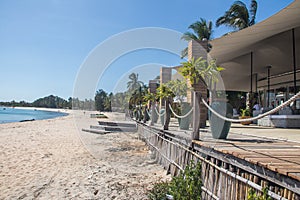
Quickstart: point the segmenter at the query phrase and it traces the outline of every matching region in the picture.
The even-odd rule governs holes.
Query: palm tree
[[[171,112],[169,106],[169,104],[171,104],[175,95],[171,89],[165,84],[161,84],[157,89],[156,97],[157,96],[159,98],[164,100],[165,102],[165,113],[166,113],[165,117],[165,121],[163,127],[164,130],[168,130],[169,129],[169,125],[171,116]]]
[[[132,72],[129,76],[130,81],[126,83],[128,84],[127,85],[128,91],[132,92],[133,91],[139,88],[144,84],[143,82],[138,80],[138,74],[133,73]]]
[[[147,103],[146,102],[144,97],[148,92],[148,87],[146,85],[142,84],[143,85],[138,85],[138,87],[137,88],[133,90],[126,94],[129,95],[125,98],[129,101],[128,102],[129,109],[138,110],[136,111],[141,113],[142,105]],[[139,114],[139,120],[143,119],[142,118],[141,114],[140,116]],[[139,81],[138,80],[139,84],[143,82]]]
[[[216,26],[218,27],[221,25],[226,25],[235,29],[240,30],[253,25],[255,24],[255,20],[257,9],[257,1],[255,0],[251,0],[250,13],[246,5],[241,1],[235,1],[233,5],[225,13],[222,17],[218,18],[216,22]]]
[[[200,57],[200,58],[196,59],[196,61],[193,57],[191,60],[187,62],[183,62],[179,72],[186,79],[190,82],[192,87],[194,87],[194,102],[193,100],[194,113],[198,113],[199,111],[200,110],[196,110],[196,108],[200,108],[201,99],[199,91],[195,91],[195,87],[193,86],[199,85],[197,86],[202,85],[204,88],[206,85],[205,80],[208,81],[214,82],[218,81],[218,72],[219,72],[225,69],[218,66],[214,60],[208,62]],[[205,113],[203,117],[200,111],[200,117],[193,117],[193,126],[192,139],[194,139],[198,140],[199,138],[199,131],[202,122],[201,123],[200,118],[205,120],[204,121],[205,124],[206,118]]]
[[[189,26],[188,28],[193,30],[193,34],[192,32],[185,32],[181,38],[187,41],[194,40],[202,41],[203,40],[210,40],[212,36],[212,21],[208,21],[208,23],[205,19],[201,18],[200,17],[200,21],[197,21]],[[188,52],[188,48],[185,48],[181,53],[181,58],[186,57]]]

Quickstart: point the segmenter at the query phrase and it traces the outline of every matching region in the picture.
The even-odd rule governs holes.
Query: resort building
[[[220,38],[210,41],[213,49],[209,52],[209,56],[217,60],[218,64],[225,68],[221,73],[224,84],[227,91],[237,91],[254,92],[259,94],[258,100],[262,107],[273,107],[282,103],[298,92],[300,88],[300,0],[295,0],[294,2],[276,14],[261,22],[245,29],[228,34]],[[292,114],[300,114],[300,99],[292,107]]]
[[[247,28],[235,32],[229,33],[219,38],[209,41],[190,41],[188,45],[188,60],[195,59],[201,57],[208,60],[215,59],[218,65],[226,69],[220,72],[222,81],[217,86],[213,86],[206,83],[210,89],[229,92],[234,91],[247,92],[250,100],[251,110],[256,102],[261,110],[252,112],[254,116],[269,111],[285,102],[300,91],[300,0],[296,0],[288,6],[269,18],[261,22]],[[295,102],[275,113],[276,116],[268,116],[255,122],[259,125],[289,128],[300,128],[300,97]],[[174,79],[180,79],[177,73],[172,75],[171,69],[178,71],[181,66],[175,66],[170,68],[166,67],[161,69],[160,78],[160,83],[164,83]],[[187,94],[187,100],[190,104],[193,98],[190,91]],[[239,108],[234,108],[234,114],[238,114]],[[209,45],[212,47],[209,52]],[[206,110],[202,112],[206,113]]]

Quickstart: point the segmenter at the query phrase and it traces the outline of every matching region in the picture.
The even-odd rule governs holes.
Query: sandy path
[[[162,168],[151,161],[146,147],[143,142],[139,141],[136,133],[113,133],[105,135],[101,135],[79,132],[74,124],[73,116],[69,116],[55,119],[20,123],[0,124],[0,199],[146,199],[145,193],[155,181],[168,178]],[[90,121],[87,114],[79,116],[84,121]],[[79,135],[84,136],[83,140],[86,146],[82,144]]]

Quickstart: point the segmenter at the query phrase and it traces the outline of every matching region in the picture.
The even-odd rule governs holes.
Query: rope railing
[[[148,113],[150,112],[146,109],[146,111],[150,119],[151,119],[151,117],[152,113]]]
[[[188,116],[192,113],[193,109],[192,107],[191,110],[186,114],[182,116],[177,115],[174,111],[170,104],[169,103],[169,107],[171,111],[174,115],[175,117],[180,118],[184,118]]]
[[[210,107],[205,100],[201,97],[202,103],[214,114],[218,117],[226,121],[232,122],[235,123],[243,122],[247,122],[260,119],[264,117],[272,114],[279,111],[279,110],[293,102],[299,97],[300,97],[300,92],[299,92],[296,94],[288,100],[282,104],[271,110],[265,113],[259,115],[255,117],[244,119],[234,119],[225,117],[220,114]]]
[[[160,114],[157,109],[156,107],[155,110],[157,114],[157,115],[162,116],[164,116],[166,112],[165,111],[164,109],[164,113]]]

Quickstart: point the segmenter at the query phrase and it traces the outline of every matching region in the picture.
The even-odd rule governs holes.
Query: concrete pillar
[[[148,104],[148,107],[151,108],[151,113],[152,113],[150,125],[155,125],[153,124],[157,122],[157,120],[158,117],[155,110],[156,102],[157,101],[152,101],[150,102],[149,100]],[[149,92],[153,94],[156,94],[156,90],[158,86],[157,80],[150,80],[149,83]]]
[[[190,40],[188,44],[188,58],[189,62],[194,56],[194,59],[201,57],[206,60],[207,60],[208,45],[208,41],[202,41]]]
[[[160,70],[160,84],[163,84],[168,82],[171,81],[172,69],[173,68],[166,67],[162,67]],[[161,99],[160,102],[160,109],[165,107],[165,101]]]
[[[200,57],[201,57],[206,60],[207,60],[208,42],[206,41],[200,41],[191,40],[188,44],[188,60],[190,61],[192,58],[197,59]],[[191,105],[193,101],[193,91],[189,91],[187,94],[187,103],[188,101]],[[190,86],[190,83],[187,84]]]
[[[170,81],[171,80],[172,68],[168,67],[162,67],[160,70],[160,84],[166,83]]]
[[[205,60],[207,60],[208,45],[208,41],[199,41],[191,40],[188,44],[188,60],[190,61],[192,58],[197,59],[201,57]],[[193,105],[194,99],[194,91],[196,92],[200,92],[203,98],[207,99],[207,85],[202,81],[200,81],[193,86],[194,90],[192,91],[188,91],[187,96],[187,101],[192,105]],[[195,115],[196,116],[200,116],[200,128],[204,128],[206,126],[207,112],[208,112],[206,107],[204,106],[202,102],[201,101],[200,106],[198,111],[194,111]],[[197,127],[193,123],[193,127],[197,129]],[[194,123],[198,123],[197,119]],[[190,86],[190,83],[187,84]]]
[[[149,83],[149,92],[155,94],[156,94],[156,90],[158,85],[157,82],[157,80],[150,80]]]

